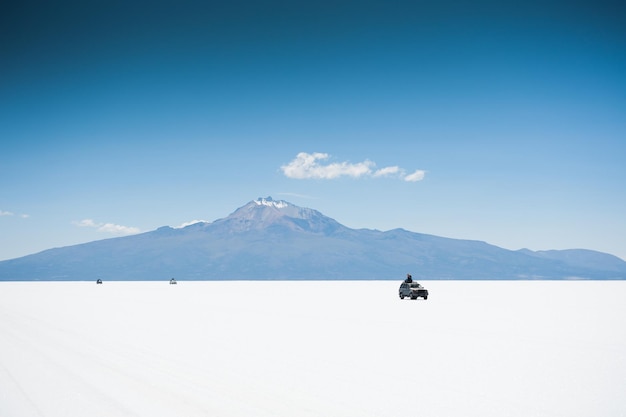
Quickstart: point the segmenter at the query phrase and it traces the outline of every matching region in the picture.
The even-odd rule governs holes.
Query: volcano
[[[162,227],[150,232],[48,250],[35,254],[0,262],[0,281],[42,280],[168,280],[172,278],[179,280],[374,280],[401,279],[410,272],[415,279],[460,279],[495,280],[530,279],[626,279],[626,262],[612,255],[583,249],[556,251],[507,250],[481,241],[452,239],[397,229],[386,231],[349,228],[313,209],[266,197],[250,201],[226,217],[210,222],[198,222],[183,228]]]

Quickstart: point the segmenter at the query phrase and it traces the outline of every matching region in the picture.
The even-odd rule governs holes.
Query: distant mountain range
[[[51,280],[166,280],[173,278],[181,280],[402,280],[407,272],[417,279],[509,280],[520,279],[591,279],[595,280],[626,279],[626,262],[612,255],[583,249],[540,251],[521,250],[511,251],[479,241],[451,239],[397,229],[386,231],[349,228],[313,209],[300,207],[268,197],[251,201],[225,218],[209,223],[200,222],[178,229],[165,226],[150,232],[48,250],[35,254],[0,262],[0,281]]]

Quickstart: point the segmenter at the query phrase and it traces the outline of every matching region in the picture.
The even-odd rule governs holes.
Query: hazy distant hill
[[[165,280],[173,277],[180,280],[215,280],[248,279],[252,280],[317,279],[402,279],[407,272],[419,279],[626,279],[626,262],[612,255],[588,250],[545,251],[535,252],[529,250],[511,251],[478,241],[451,239],[396,229],[385,232],[367,229],[350,229],[313,209],[299,207],[283,201],[274,201],[270,197],[249,202],[225,218],[209,223],[198,223],[179,229],[167,227],[136,235],[47,250],[36,254],[0,262],[0,280],[150,280]]]

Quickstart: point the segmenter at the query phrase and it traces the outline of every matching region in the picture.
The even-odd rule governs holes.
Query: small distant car
[[[425,301],[428,297],[428,290],[420,284],[416,282],[406,283],[408,282],[403,282],[400,286],[399,291],[399,295],[400,299],[404,299],[404,297],[409,297],[414,300],[421,296]]]

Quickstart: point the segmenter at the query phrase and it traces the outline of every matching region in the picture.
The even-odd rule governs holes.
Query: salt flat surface
[[[398,282],[180,282],[174,286],[166,282],[63,282],[0,283],[0,417],[248,416],[499,416],[626,416],[626,282],[518,282],[422,281],[431,294],[428,300],[400,300],[397,295]]]

